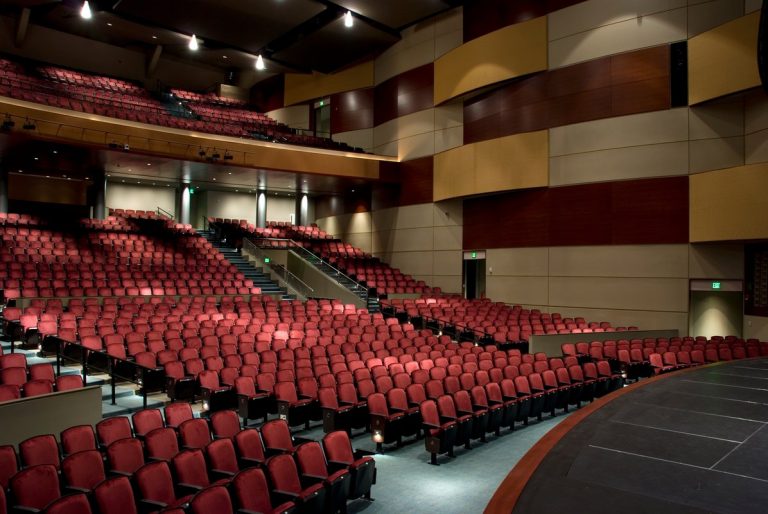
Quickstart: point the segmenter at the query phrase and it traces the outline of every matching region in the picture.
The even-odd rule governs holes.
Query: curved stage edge
[[[623,513],[648,512],[661,513],[764,512],[768,499],[768,358],[755,358],[713,364],[679,371],[640,381],[577,410],[534,445],[502,482],[485,509],[486,514],[569,512],[614,513],[620,509]]]

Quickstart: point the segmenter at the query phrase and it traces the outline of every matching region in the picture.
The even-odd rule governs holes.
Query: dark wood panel
[[[665,45],[595,60],[541,73],[512,82],[465,102],[464,111],[464,144],[478,142],[489,138],[623,115],[667,109],[671,107],[669,60],[669,46]]]
[[[429,156],[398,163],[388,162],[382,162],[380,166],[380,180],[385,183],[382,187],[374,189],[373,201],[374,209],[379,209],[389,207],[429,203],[433,202],[433,156]]]
[[[464,218],[463,247],[467,249],[623,244],[682,244],[688,242],[688,177],[665,178],[624,181],[510,192],[498,195],[468,199],[464,201]]]
[[[611,183],[612,229],[611,241],[615,244],[662,244],[687,243],[689,239],[689,211],[688,176]]]
[[[507,26],[523,22],[578,3],[585,0],[475,0],[465,3],[463,8],[464,42],[466,42]]]
[[[582,245],[603,245],[611,243],[611,183],[600,183],[587,186],[573,186],[550,189],[548,198],[549,208],[549,246],[561,245],[565,246]]]
[[[374,100],[374,124],[378,125],[396,118],[433,107],[433,93],[434,73],[433,64],[430,63],[408,71],[383,82],[375,87]]]
[[[284,75],[281,74],[264,80],[253,86],[250,98],[251,103],[258,111],[267,112],[284,107]]]
[[[331,130],[332,134],[336,134],[349,131],[365,129],[373,127],[374,96],[374,88],[366,88],[368,89],[356,90],[335,94],[331,96]]]

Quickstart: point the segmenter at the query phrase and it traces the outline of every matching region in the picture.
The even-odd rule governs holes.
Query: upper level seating
[[[140,233],[141,228],[134,220],[122,216],[110,217],[105,220],[81,220],[81,229],[46,229],[34,218],[8,214],[0,216],[0,284],[7,298],[26,297],[59,297],[200,294],[249,294],[261,292],[205,239],[196,235],[190,225],[175,224],[172,220],[155,220],[151,234]]]
[[[243,102],[227,99],[209,94],[204,95],[172,89],[173,100],[165,100],[140,86],[127,81],[104,76],[94,75],[46,65],[26,65],[6,59],[0,59],[0,95],[60,108],[167,127],[238,137],[272,141],[282,143],[346,151],[356,151],[347,145],[326,138],[296,134],[290,127],[276,122],[264,114],[248,110]],[[187,106],[180,105],[179,99],[187,102]]]

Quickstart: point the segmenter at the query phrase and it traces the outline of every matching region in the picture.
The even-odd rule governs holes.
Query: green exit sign
[[[721,289],[721,282],[715,281],[714,281],[711,283],[712,289]]]
[[[270,263],[271,259],[269,257],[265,257],[264,260],[265,263]]]
[[[471,252],[471,257],[472,259],[476,259],[477,257],[477,252]]]

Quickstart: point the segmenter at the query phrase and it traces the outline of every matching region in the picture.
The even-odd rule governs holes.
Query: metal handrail
[[[306,255],[319,260],[320,264],[323,264],[331,268],[337,276],[342,277],[358,285],[357,286],[365,291],[365,298],[366,302],[368,298],[368,289],[356,280],[345,273],[338,268],[334,266],[329,262],[324,260],[321,256],[317,255],[291,239],[286,240],[290,242],[289,249],[295,251],[298,249],[297,253],[303,252]]]
[[[303,281],[297,276],[291,272],[285,267],[276,263],[265,262],[269,269],[279,276],[292,288],[306,298],[314,295],[314,289]],[[261,248],[260,248],[247,238],[243,238],[243,248],[248,251],[252,252],[263,261],[266,256]]]
[[[167,217],[172,220],[175,220],[175,215],[158,206],[157,209],[157,214],[159,215],[163,215]]]

